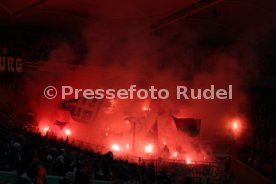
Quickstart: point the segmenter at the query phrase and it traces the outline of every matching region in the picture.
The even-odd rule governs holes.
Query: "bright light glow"
[[[153,151],[153,145],[151,144],[149,144],[145,146],[145,153],[152,153]]]
[[[129,144],[126,144],[126,149],[129,149],[130,148]]]
[[[191,159],[188,157],[186,161],[187,164],[191,164]]]
[[[44,132],[48,132],[49,130],[49,126],[47,126],[43,128]]]
[[[235,119],[233,120],[232,120],[231,124],[231,128],[234,133],[236,134],[240,132],[242,127],[241,128],[241,123],[239,119]]]
[[[236,121],[232,123],[232,128],[234,129],[238,129],[238,125],[239,126],[237,121]]]
[[[163,145],[166,145],[167,144],[165,140],[165,138],[163,138],[162,141],[163,141]]]
[[[232,121],[228,124],[230,125],[228,125],[232,133],[233,138],[237,139],[241,134],[244,128],[244,124],[242,120],[239,118],[234,118],[236,119],[232,119]]]
[[[150,111],[150,108],[145,106],[141,109],[144,111]]]
[[[120,151],[120,146],[117,144],[112,144],[111,147],[112,150],[116,151]]]
[[[178,154],[176,151],[172,153],[174,154],[171,155],[171,158],[175,158],[179,155]]]
[[[71,130],[69,129],[65,129],[65,135],[67,135],[67,136],[71,135]]]
[[[126,124],[129,125],[129,121],[127,119]]]

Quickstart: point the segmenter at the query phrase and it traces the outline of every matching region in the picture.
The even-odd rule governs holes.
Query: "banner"
[[[201,120],[200,119],[188,118],[177,118],[173,116],[172,118],[173,118],[175,124],[177,129],[180,131],[187,133],[190,136],[194,137],[198,135],[199,135],[200,131]]]
[[[100,108],[103,101],[104,100],[91,99],[93,100],[88,100],[82,97],[78,99],[74,99],[66,100],[61,102],[58,107],[63,110],[69,111],[73,120],[80,122],[90,122],[94,120]]]
[[[17,57],[5,56],[1,56],[0,54],[0,72],[14,72],[21,73],[22,71],[22,59]]]

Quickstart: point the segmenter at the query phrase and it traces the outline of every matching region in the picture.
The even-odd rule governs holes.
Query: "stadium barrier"
[[[251,168],[244,163],[239,160],[233,156],[230,156],[230,170],[233,177],[235,181],[235,184],[248,184],[252,183],[261,184],[273,184],[273,182],[268,179]]]

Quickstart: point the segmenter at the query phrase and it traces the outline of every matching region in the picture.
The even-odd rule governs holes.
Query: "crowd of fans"
[[[64,179],[60,182],[64,184],[82,184],[91,183],[92,180],[98,180],[127,181],[130,183],[170,183],[170,177],[164,172],[156,172],[155,168],[153,164],[150,165],[131,163],[125,160],[120,160],[113,158],[112,152],[108,152],[104,154],[94,152],[90,150],[71,145],[68,140],[59,139],[52,134],[51,135],[47,134],[43,136],[33,127],[16,119],[11,111],[0,111],[0,170],[9,171],[17,171],[19,177],[18,184],[27,184],[36,183],[40,184],[44,183],[46,174],[49,175],[63,176]]]
[[[241,148],[241,153],[239,157],[252,168],[259,172],[273,181],[276,182],[276,133],[275,135],[276,129],[276,125],[273,123],[276,121],[275,114],[275,107],[274,109],[275,101],[273,95],[263,95],[260,97],[256,97],[257,100],[253,100],[251,110],[250,120],[253,132],[252,137],[248,144],[242,149]]]
[[[156,172],[156,167],[152,164],[143,164],[131,163],[126,160],[114,159],[112,152],[100,153],[74,145],[67,139],[65,140],[58,138],[53,134],[42,135],[33,123],[28,123],[32,118],[22,118],[22,116],[16,116],[11,105],[0,110],[0,170],[5,171],[17,171],[18,175],[18,184],[44,183],[46,175],[62,176],[63,178],[59,183],[66,184],[81,184],[90,183],[94,180],[128,181],[130,183],[172,183],[172,176],[163,171]],[[247,164],[254,169],[275,182],[276,180],[276,136],[275,138],[276,126],[272,123],[276,120],[274,116],[274,101],[270,99],[266,101],[262,99],[261,101],[252,102],[251,115],[250,120],[253,132],[250,141],[246,146],[242,148],[237,156]]]

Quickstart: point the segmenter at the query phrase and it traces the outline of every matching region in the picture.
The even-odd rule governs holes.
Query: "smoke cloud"
[[[144,145],[153,142],[148,133],[156,121],[158,125],[158,142],[160,149],[166,144],[172,153],[176,151],[184,155],[180,159],[186,159],[191,156],[193,160],[204,160],[212,158],[212,151],[207,143],[215,140],[220,143],[224,142],[229,134],[229,123],[232,119],[241,118],[244,127],[246,127],[246,109],[248,102],[244,82],[248,73],[256,73],[255,66],[245,68],[252,59],[253,52],[246,50],[246,54],[240,55],[239,39],[221,49],[220,45],[208,47],[202,44],[203,40],[207,40],[206,35],[202,36],[198,30],[194,31],[191,27],[171,29],[153,33],[139,29],[135,26],[116,24],[98,23],[80,30],[87,51],[80,57],[76,51],[77,44],[65,41],[60,42],[57,47],[52,50],[47,61],[40,61],[38,70],[26,75],[25,86],[21,94],[23,101],[31,107],[35,114],[40,127],[48,126],[60,136],[65,136],[60,129],[53,124],[56,120],[68,122],[68,126],[72,131],[72,138],[97,145],[108,147],[113,144],[132,145],[133,131],[131,123],[126,121],[127,118],[135,118],[136,123],[135,138],[136,155],[142,154]],[[128,89],[130,85],[137,85],[137,88],[148,88],[152,85],[159,89],[164,88],[170,90],[170,98],[166,100],[122,100],[104,101],[97,115],[92,122],[84,123],[74,121],[68,112],[58,109],[58,105],[61,101],[60,96],[54,100],[45,99],[43,95],[43,89],[49,85],[57,87],[67,85],[82,89],[89,88],[93,89],[100,88],[106,89],[111,88],[117,89],[122,88]],[[233,100],[177,100],[175,96],[176,85],[185,85],[191,88],[210,88],[210,85],[214,85],[218,88],[225,88],[233,84]],[[172,119],[173,115],[180,118],[194,118],[201,119],[201,128],[199,137],[193,138],[177,130]],[[149,108],[151,111],[143,111],[144,107]]]

